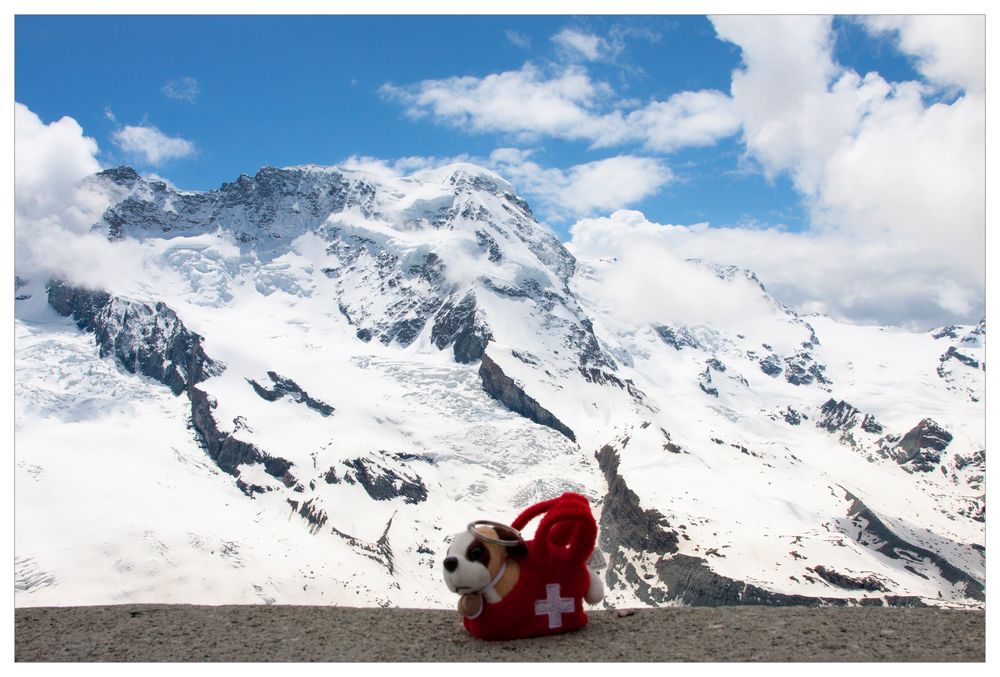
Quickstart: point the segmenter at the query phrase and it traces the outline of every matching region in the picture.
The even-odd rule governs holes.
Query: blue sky
[[[865,322],[928,323],[946,318],[977,319],[983,308],[984,37],[982,17],[731,17],[696,16],[292,16],[18,16],[15,20],[15,99],[47,126],[70,116],[100,148],[92,156],[101,167],[128,163],[186,189],[209,190],[265,165],[336,164],[400,173],[455,160],[483,163],[512,181],[540,218],[568,242],[584,220],[624,232],[636,219],[618,210],[636,210],[648,224],[710,225],[709,233],[671,243],[687,253],[750,267],[791,306]]]
[[[456,76],[480,77],[520,69],[525,63],[565,65],[574,61],[552,38],[566,28],[590,35],[620,35],[621,49],[614,57],[586,63],[591,78],[608,83],[620,98],[654,100],[687,90],[728,90],[730,74],[742,62],[738,46],[718,39],[707,17],[419,17],[169,17],[20,17],[16,21],[16,98],[47,122],[69,114],[98,142],[103,165],[129,163],[189,189],[211,189],[263,165],[336,164],[355,154],[377,158],[487,156],[497,147],[531,148],[539,165],[564,168],[634,150],[635,142],[595,150],[587,141],[550,138],[524,140],[509,132],[469,133],[425,119],[413,120],[380,90],[387,83],[401,85]],[[766,178],[745,161],[736,133],[709,147],[684,148],[659,154],[676,178],[653,194],[628,204],[663,222],[726,225],[753,223],[802,228],[805,216],[787,175]],[[837,20],[837,55],[861,73],[874,69],[896,79],[914,76],[908,59],[850,22]],[[189,156],[152,162],[115,144],[111,134],[125,125],[146,125],[191,142],[195,150]],[[549,217],[550,224],[565,235],[569,220]],[[186,81],[190,97],[177,97]],[[174,98],[163,91],[173,81]]]

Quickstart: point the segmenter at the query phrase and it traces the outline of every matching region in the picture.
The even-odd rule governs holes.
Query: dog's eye
[[[474,545],[469,549],[468,554],[468,558],[473,561],[481,559],[484,553],[484,547],[479,545]]]

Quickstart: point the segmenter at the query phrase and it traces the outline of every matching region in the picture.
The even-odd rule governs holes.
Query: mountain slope
[[[602,526],[597,555],[612,604],[829,603],[982,604],[985,583],[983,351],[985,323],[918,334],[798,316],[768,294],[752,273],[703,261],[664,262],[662,277],[681,299],[690,280],[710,280],[711,303],[740,313],[707,315],[617,284],[620,262],[567,252],[502,178],[472,165],[455,165],[402,178],[320,167],[266,168],[208,193],[182,192],[121,167],[88,179],[112,204],[95,227],[113,242],[140,242],[149,277],[110,281],[105,289],[87,289],[72,280],[18,279],[16,320],[17,604],[28,605],[126,601],[266,601],[451,607],[438,572],[447,537],[475,517],[509,520],[520,508],[568,489],[588,495]]]

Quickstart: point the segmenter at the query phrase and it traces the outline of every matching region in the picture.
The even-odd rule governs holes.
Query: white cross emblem
[[[546,599],[542,600],[536,600],[535,605],[535,614],[540,616],[543,615],[548,615],[548,625],[549,629],[554,629],[562,627],[562,613],[573,613],[575,609],[575,603],[573,598],[565,598],[560,596],[560,584],[546,584]]]

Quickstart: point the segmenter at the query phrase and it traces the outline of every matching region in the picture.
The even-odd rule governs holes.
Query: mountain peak
[[[108,179],[117,184],[131,188],[137,182],[142,178],[135,169],[127,165],[122,165],[117,167],[108,169],[98,172],[96,176]]]
[[[417,172],[410,176],[416,180],[429,183],[446,183],[458,187],[470,187],[487,190],[489,192],[505,192],[514,193],[515,189],[507,180],[487,168],[472,163],[460,162]]]

